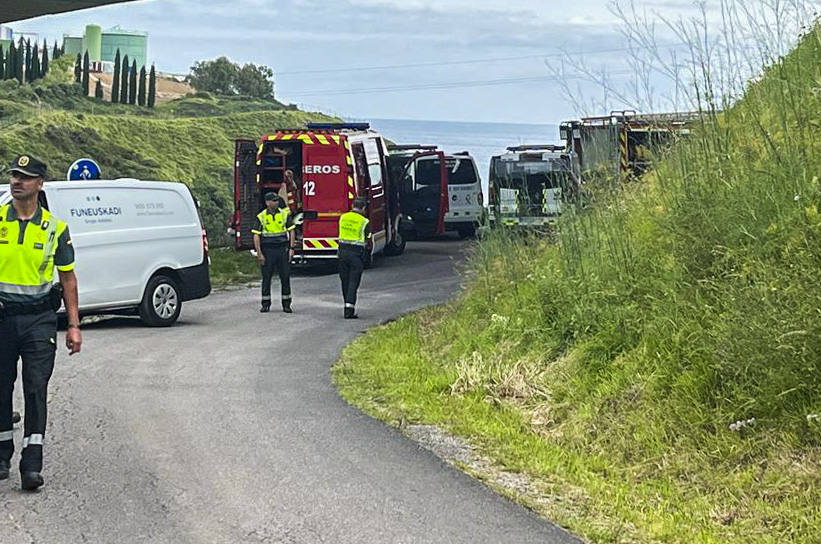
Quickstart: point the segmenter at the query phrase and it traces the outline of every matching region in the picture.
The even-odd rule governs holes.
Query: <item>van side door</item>
[[[401,194],[401,206],[403,215],[409,218],[418,236],[433,235],[441,235],[444,231],[444,219],[449,207],[446,161],[443,152],[432,151],[415,154],[405,167],[400,178]]]

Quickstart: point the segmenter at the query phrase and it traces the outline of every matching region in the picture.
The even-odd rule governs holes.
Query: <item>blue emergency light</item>
[[[317,130],[342,130],[346,129],[351,130],[366,130],[370,129],[370,123],[338,123],[316,122],[310,122],[306,125],[308,129]]]

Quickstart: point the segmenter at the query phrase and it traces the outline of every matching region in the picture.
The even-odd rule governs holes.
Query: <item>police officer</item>
[[[344,319],[357,319],[355,308],[357,298],[357,292],[359,287],[367,253],[370,249],[369,247],[371,236],[369,221],[364,215],[367,204],[367,200],[363,197],[355,197],[353,204],[353,210],[342,215],[339,221],[339,244],[338,255],[339,267],[344,303]]]
[[[46,163],[30,155],[18,155],[11,164],[10,190],[13,200],[11,204],[0,207],[0,341],[0,480],[10,476],[10,463],[14,449],[12,422],[12,397],[17,374],[17,360],[22,357],[23,392],[25,401],[24,433],[20,463],[21,485],[24,490],[34,490],[43,485],[42,468],[43,443],[46,426],[48,382],[52,374],[56,350],[57,309],[64,300],[68,319],[66,343],[70,355],[80,351],[82,340],[79,324],[77,282],[74,272],[74,252],[66,223],[39,205],[38,197],[47,171]],[[60,285],[53,285],[54,267],[58,270]]]
[[[294,253],[293,247],[294,241],[294,224],[289,210],[284,201],[273,192],[269,192],[265,194],[266,207],[257,216],[252,230],[255,247],[262,270],[262,302],[260,311],[264,313],[269,311],[271,306],[271,280],[275,270],[280,277],[282,309],[286,313],[291,313],[290,263]]]

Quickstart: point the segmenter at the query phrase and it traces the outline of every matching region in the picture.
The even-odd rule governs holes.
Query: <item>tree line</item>
[[[119,48],[115,56],[113,77],[111,91],[111,102],[125,104],[154,107],[156,102],[156,70],[153,64],[148,75],[148,83],[146,87],[146,68],[144,64],[138,73],[136,59],[130,65],[128,54],[122,57]],[[87,96],[90,91],[90,65],[88,51],[82,56],[78,53],[75,63],[74,74],[76,83],[81,84]],[[98,78],[94,92],[96,99],[103,99],[103,88],[100,80]]]
[[[17,45],[12,41],[9,45],[7,53],[0,44],[0,80],[17,79],[20,84],[33,82],[44,77],[48,73],[50,60],[47,42],[44,42],[41,50],[37,41],[32,45],[30,40],[25,40],[21,37]],[[64,54],[55,41],[51,56],[51,61]]]

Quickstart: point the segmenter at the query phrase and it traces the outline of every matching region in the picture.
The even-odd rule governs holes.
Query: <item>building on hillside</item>
[[[113,70],[113,64],[118,49],[122,57],[128,54],[129,64],[136,60],[138,69],[145,65],[148,70],[148,32],[127,30],[118,26],[105,30],[98,25],[86,25],[85,31],[82,37],[64,35],[64,42],[65,52],[74,56],[88,52],[90,62],[100,71],[109,72]]]

